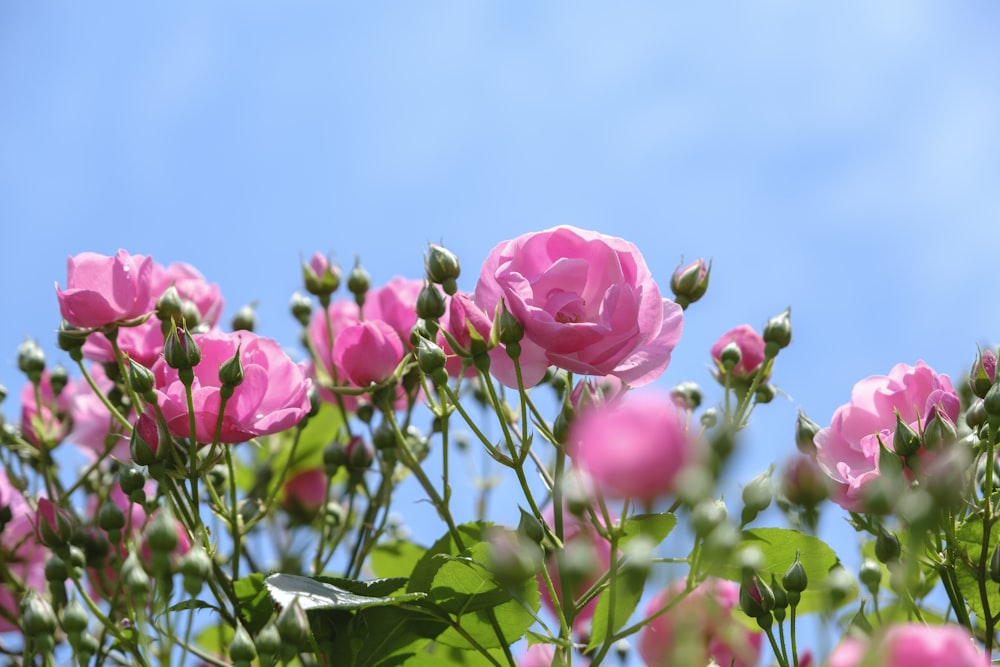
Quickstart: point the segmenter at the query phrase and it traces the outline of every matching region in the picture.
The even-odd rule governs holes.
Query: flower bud
[[[957,441],[957,432],[955,426],[948,418],[935,408],[932,410],[933,416],[924,424],[923,441],[924,447],[930,451],[939,450],[953,444]]]
[[[35,534],[39,543],[53,549],[65,546],[68,542],[72,531],[72,525],[69,513],[52,503],[47,497],[41,497],[38,501],[38,509],[36,517]]]
[[[985,424],[988,418],[983,399],[975,399],[965,414],[966,423],[970,428],[975,429]]]
[[[44,565],[45,580],[54,583],[61,583],[66,581],[70,576],[68,567],[65,561],[57,555],[51,555]]]
[[[182,313],[183,301],[175,285],[171,284],[160,296],[157,300],[155,308],[155,314],[160,321],[167,324],[183,322],[183,315]]]
[[[695,382],[682,382],[674,387],[671,391],[671,396],[675,404],[683,409],[692,411],[698,408],[701,404],[703,396],[700,388]]]
[[[764,510],[770,505],[772,497],[771,482],[772,466],[769,470],[755,477],[746,484],[741,492],[744,506],[741,516],[741,521],[744,526],[753,521],[759,512]]]
[[[135,600],[143,600],[147,598],[151,589],[150,580],[136,554],[133,552],[127,556],[122,566],[122,584],[125,591]]]
[[[312,257],[309,263],[302,261],[302,273],[304,286],[309,293],[321,297],[328,297],[336,291],[341,281],[341,273],[339,267],[317,251]]]
[[[803,410],[799,409],[795,430],[795,435],[796,445],[799,451],[809,456],[815,456],[816,450],[814,442],[814,437],[820,430],[820,426],[808,417]]]
[[[373,451],[363,439],[357,436],[351,438],[346,447],[346,466],[349,471],[354,472],[362,472],[369,469],[373,461]]]
[[[501,301],[501,306],[498,324],[498,341],[506,346],[520,343],[524,336],[524,328],[522,324],[506,307],[505,303]]]
[[[184,589],[192,598],[200,593],[204,583],[211,575],[212,567],[211,557],[201,545],[195,545],[180,559],[179,568],[183,578]]]
[[[777,354],[777,351],[786,347],[790,344],[792,333],[790,318],[790,308],[768,320],[764,328],[763,336],[766,346],[766,350],[773,351],[767,356],[773,356]]]
[[[797,604],[797,600],[793,600],[791,593],[799,594],[806,590],[808,583],[808,578],[804,568],[801,562],[799,553],[797,552],[796,557],[793,563],[784,574],[782,578],[782,585],[789,595],[789,600],[792,605]]]
[[[269,620],[257,634],[255,643],[257,650],[261,657],[262,664],[272,664],[264,657],[275,655],[281,648],[281,637],[277,628],[273,620]]]
[[[707,537],[717,526],[726,521],[728,514],[725,503],[721,498],[716,500],[707,499],[700,502],[692,508],[691,519],[691,524],[696,536],[703,538]]]
[[[898,410],[896,412],[896,424],[895,431],[893,435],[893,449],[898,455],[906,457],[915,455],[921,446],[920,437],[913,428],[903,420]]]
[[[761,593],[757,585],[758,581],[755,576],[748,576],[743,579],[740,587],[738,600],[740,608],[747,616],[755,619],[765,616],[770,610],[765,608]],[[771,600],[773,605],[773,594]]]
[[[506,585],[514,585],[534,576],[542,566],[543,554],[538,544],[532,541],[520,538],[519,533],[500,527],[495,527],[487,533],[487,544],[489,548],[489,566],[493,574],[500,583]]]
[[[194,368],[201,361],[201,351],[189,332],[181,327],[172,327],[165,341],[164,348],[164,359],[171,368],[185,370]]]
[[[862,563],[859,572],[859,578],[869,591],[873,597],[877,596],[880,586],[883,574],[881,566],[878,562],[867,557]]]
[[[130,436],[130,452],[132,460],[140,466],[147,466],[156,462],[159,458],[158,454],[161,436],[159,425],[151,413],[145,412],[138,417]]]
[[[145,477],[141,470],[135,467],[128,465],[123,465],[119,471],[119,485],[121,489],[126,496],[130,496],[133,492],[144,489],[145,481]]]
[[[146,542],[154,553],[169,554],[177,548],[179,541],[177,524],[168,507],[164,507],[155,513],[152,519],[147,526],[145,532]]]
[[[255,306],[252,304],[247,304],[238,309],[231,319],[231,327],[233,331],[247,331],[254,332],[257,327],[257,320]]]
[[[775,398],[775,390],[773,385],[764,383],[766,384],[760,384],[757,389],[754,396],[754,402],[761,405],[770,403]]]
[[[541,522],[532,514],[519,507],[520,513],[520,517],[517,532],[522,535],[533,543],[540,544],[545,537],[545,531]]]
[[[882,530],[876,539],[875,548],[875,554],[877,559],[882,563],[888,563],[896,561],[899,559],[901,551],[899,540],[893,533]]]
[[[429,282],[425,282],[417,297],[416,306],[416,312],[418,317],[425,320],[438,320],[444,315],[447,309],[447,305],[443,295],[433,283]]]
[[[237,623],[233,638],[229,648],[229,656],[232,661],[237,664],[242,663],[248,664],[257,657],[257,649],[254,642],[247,631],[241,623]]]
[[[725,371],[729,372],[739,363],[742,357],[742,353],[738,344],[734,341],[731,341],[722,348],[719,359]]]
[[[106,500],[102,505],[98,513],[98,526],[106,532],[119,531],[125,526],[126,520],[125,514],[119,506],[114,502],[110,500]]]
[[[42,636],[51,637],[55,631],[57,622],[55,613],[49,601],[42,597],[34,589],[28,589],[21,604],[21,627],[25,636],[34,639]]]
[[[347,282],[348,289],[355,297],[356,302],[359,307],[363,306],[365,300],[365,296],[371,284],[371,278],[367,271],[361,266],[360,259],[356,259],[354,267],[349,274]]]
[[[425,268],[428,278],[434,283],[440,284],[445,287],[446,292],[452,296],[455,292],[448,288],[454,285],[460,274],[460,264],[456,255],[442,246],[434,244],[429,244],[429,250],[425,258]]]
[[[313,302],[306,296],[298,292],[294,292],[291,298],[289,306],[293,316],[303,327],[308,326],[312,314]]]
[[[32,339],[26,338],[24,342],[19,346],[17,354],[17,362],[19,370],[25,374],[30,382],[36,384],[40,382],[46,363],[45,354],[41,347]]]
[[[671,278],[670,287],[675,297],[675,301],[683,308],[701,299],[708,289],[711,268],[711,264],[706,265],[705,259],[699,258],[693,262],[676,268]]]
[[[809,509],[814,508],[826,499],[829,495],[828,478],[821,470],[813,458],[797,454],[787,465],[780,480],[781,492],[790,503]]]
[[[717,424],[719,419],[717,408],[711,407],[702,412],[700,419],[701,425],[706,429],[714,428]]]
[[[78,599],[74,597],[68,603],[62,612],[62,626],[64,631],[69,635],[78,635],[87,629],[89,621],[88,614]]]
[[[69,374],[65,367],[59,365],[52,370],[49,375],[49,382],[54,396],[58,397],[69,382]]]
[[[307,639],[310,632],[309,621],[296,596],[290,603],[285,606],[279,614],[275,624],[282,641],[294,647],[302,646]]]
[[[88,333],[84,330],[69,324],[64,320],[61,324],[57,336],[57,344],[60,349],[67,352],[74,361],[80,361],[82,358],[82,347],[86,340]]]
[[[442,348],[436,344],[424,338],[419,338],[416,347],[416,354],[419,366],[421,371],[428,375],[434,374],[434,372],[444,368],[447,360],[447,356]]]
[[[155,377],[150,369],[135,361],[130,359],[128,372],[129,376],[129,382],[136,393],[145,398],[153,389],[155,382]]]
[[[831,569],[828,575],[825,588],[826,600],[830,609],[834,609],[840,606],[852,593],[855,589],[855,583],[851,575],[843,566],[838,564]]]
[[[219,367],[218,372],[218,376],[223,388],[227,387],[232,388],[240,385],[244,379],[244,369],[241,358],[241,351],[242,343],[239,343],[233,356],[222,363]]]
[[[987,349],[979,354],[970,372],[969,382],[974,395],[983,399],[996,380],[997,357],[992,350]]]

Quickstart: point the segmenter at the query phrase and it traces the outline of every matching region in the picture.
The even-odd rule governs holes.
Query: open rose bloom
[[[831,498],[845,509],[852,511],[866,511],[865,495],[867,486],[880,478],[879,465],[880,442],[887,448],[892,449],[898,414],[902,420],[917,432],[935,413],[953,423],[957,420],[959,409],[958,397],[947,375],[938,374],[922,361],[915,365],[897,364],[887,376],[873,376],[857,383],[852,391],[851,402],[836,409],[830,426],[819,431],[814,438],[817,462],[833,483]]]
[[[131,255],[120,249],[114,256],[109,257],[90,252],[81,253],[67,260],[67,286],[64,291],[56,285],[57,296],[62,317],[71,325],[83,328],[99,328],[136,319],[148,313],[153,305],[152,286],[153,263],[151,258],[138,255]]]
[[[828,667],[921,667],[987,667],[991,663],[966,629],[955,625],[929,625],[917,623],[908,623],[890,627],[885,633],[873,640],[848,637],[837,646],[829,658]]]
[[[535,386],[551,365],[576,373],[599,376],[614,375],[632,387],[651,383],[663,373],[682,332],[682,308],[672,301],[663,298],[639,250],[626,240],[568,226],[560,226],[546,231],[524,235],[496,246],[485,260],[475,291],[475,302],[492,318],[502,301],[524,328],[520,360],[524,386]],[[502,348],[493,351],[491,371],[500,382],[513,388],[518,384],[513,365]]]

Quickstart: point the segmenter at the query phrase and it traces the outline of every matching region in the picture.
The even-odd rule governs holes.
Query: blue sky
[[[338,4],[245,2],[86,5],[6,2],[0,9],[0,381],[17,393],[16,348],[26,334],[38,338],[57,359],[53,338],[59,317],[52,282],[65,280],[65,257],[82,251],[151,253],[159,262],[188,261],[223,288],[229,317],[243,303],[259,300],[260,332],[294,347],[297,329],[286,313],[301,256],[321,249],[349,265],[357,252],[378,283],[396,274],[419,277],[426,242],[445,242],[464,262],[463,288],[472,289],[482,259],[494,244],[525,232],[568,222],[634,241],[664,288],[680,258],[713,257],[713,284],[707,298],[689,311],[685,333],[661,385],[694,379],[715,396],[707,370],[708,348],[722,332],[744,322],[757,326],[790,304],[796,340],[780,357],[773,381],[790,396],[757,413],[746,443],[746,478],[792,451],[791,426],[798,406],[824,425],[858,379],[921,359],[954,377],[969,365],[979,344],[997,344],[1000,319],[993,272],[1000,221],[1000,43],[996,39],[1000,10],[992,3],[863,2],[821,3],[509,3],[459,2]]]

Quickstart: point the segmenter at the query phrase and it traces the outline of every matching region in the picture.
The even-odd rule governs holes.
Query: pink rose
[[[371,320],[345,327],[334,340],[333,351],[333,361],[351,383],[359,387],[367,387],[373,383],[380,383],[390,378],[403,357],[403,344],[393,327],[381,320]]]
[[[396,276],[383,286],[369,291],[366,295],[363,311],[365,320],[380,320],[390,325],[407,347],[411,331],[417,320],[416,302],[423,285],[421,281]]]
[[[610,566],[610,543],[599,535],[593,525],[563,509],[563,538],[566,562],[579,566],[566,577],[572,588],[572,599],[576,601],[607,572]],[[596,596],[581,610],[574,620],[573,629],[580,636],[589,635],[590,623],[598,602]],[[553,584],[557,599],[562,603],[564,599],[558,561],[554,553],[545,557],[545,567]],[[543,577],[539,574],[538,583],[542,602],[546,607],[554,612],[554,603]],[[554,509],[550,506],[542,512],[544,520],[550,526],[554,526]]]
[[[710,659],[721,665],[733,665],[737,667],[753,667],[759,660],[763,633],[750,631],[733,617],[733,611],[738,606],[739,586],[733,582],[717,579],[708,579],[700,584],[667,612],[653,620],[639,633],[638,648],[641,657],[649,667],[665,667],[676,664],[707,665]],[[685,590],[685,582],[679,579],[653,597],[647,605],[645,613],[650,616],[666,606]]]
[[[206,326],[214,326],[220,318],[224,304],[218,284],[208,283],[199,271],[186,263],[177,262],[165,267],[153,262],[151,282],[152,310],[158,300],[169,287],[174,286],[182,302],[187,303],[198,313],[199,323]],[[120,349],[132,359],[150,369],[163,350],[164,342],[161,320],[154,315],[136,327],[121,327],[117,333],[117,342]],[[88,359],[104,363],[115,362],[113,350],[108,340],[102,336],[89,336],[82,350]],[[188,326],[193,328],[195,323],[189,321]]]
[[[219,367],[234,356],[239,348],[245,378],[227,401],[219,441],[223,443],[239,443],[258,436],[280,432],[297,424],[310,410],[308,391],[310,383],[301,366],[291,361],[276,342],[247,331],[228,333],[214,331],[192,337],[201,350],[201,361],[194,368],[193,392],[195,432],[194,437],[201,443],[214,442],[221,404]],[[177,370],[172,368],[161,358],[153,367],[159,404],[169,431],[179,437],[189,437],[190,433],[186,392]]]
[[[0,511],[11,516],[0,531],[0,557],[6,570],[23,584],[25,588],[43,592],[47,589],[44,568],[48,555],[47,551],[36,539],[32,518],[34,514],[21,492],[12,485],[5,470],[0,469]],[[19,627],[8,621],[6,615],[16,618],[20,618],[20,587],[0,577],[0,607],[5,613],[0,615],[0,633],[19,631]]]
[[[853,387],[851,402],[836,409],[830,426],[819,431],[815,437],[816,459],[823,471],[833,482],[832,499],[844,509],[860,512],[866,511],[865,494],[869,485],[879,479],[879,441],[892,451],[898,413],[902,420],[917,432],[935,414],[954,423],[959,414],[959,399],[947,375],[937,373],[920,360],[916,366],[897,364],[887,376],[873,376],[859,382]]]
[[[69,392],[69,405],[72,418],[72,430],[66,438],[80,448],[88,459],[92,461],[105,452],[109,442],[113,443],[109,454],[120,461],[130,460],[128,437],[97,394],[93,390],[87,381],[79,381]],[[102,365],[92,364],[89,370],[92,378],[100,391],[106,395],[114,388],[114,384],[107,376]]]
[[[326,474],[322,468],[310,468],[297,473],[286,481],[283,488],[284,494],[282,504],[287,511],[309,517],[313,517],[327,503],[328,479]]]
[[[492,324],[488,316],[478,307],[470,296],[463,292],[459,292],[448,298],[447,311],[441,322],[442,326],[455,340],[460,347],[468,353],[472,339],[471,330],[475,331],[484,341],[488,341],[491,332]],[[462,372],[463,361],[452,348],[443,334],[439,333],[436,340],[448,356],[445,367],[450,377],[457,377]],[[470,365],[465,370],[465,376],[472,376],[476,374],[475,368]]]
[[[318,384],[321,397],[328,402],[335,403],[335,397],[327,388],[327,384],[332,381],[334,369],[333,343],[344,329],[361,321],[358,309],[354,301],[338,300],[332,302],[328,308],[329,326],[327,322],[327,315],[320,309],[314,312],[309,323],[308,330],[310,342],[322,371],[316,370],[317,378],[322,380]],[[341,384],[346,384],[346,380],[341,369],[337,368],[336,375]],[[344,395],[345,400],[352,398]],[[331,331],[333,336],[332,342],[330,335]]]
[[[62,316],[69,324],[83,328],[98,328],[139,318],[152,310],[152,280],[153,262],[151,258],[138,255],[131,255],[120,249],[112,258],[88,251],[67,259],[67,289],[62,291],[56,283],[56,290]]]
[[[605,494],[614,497],[629,497],[646,500],[652,500],[671,491],[678,474],[694,457],[694,445],[677,407],[668,395],[654,392],[628,396],[614,402],[585,409],[571,422],[566,444],[568,453]]]
[[[928,625],[920,623],[908,623],[892,626],[881,637],[871,641],[849,636],[835,648],[828,661],[828,667],[860,667],[870,665],[874,667],[939,667],[943,665],[950,667],[987,667],[990,662],[966,629],[956,625]]]
[[[66,437],[71,425],[70,412],[70,396],[74,390],[74,383],[70,380],[57,398],[54,394],[47,371],[43,371],[39,385],[40,407],[37,401],[34,385],[29,382],[23,388],[20,396],[22,409],[20,426],[24,437],[36,447],[44,445],[52,447],[63,441]]]
[[[517,661],[518,667],[552,667],[555,659],[555,647],[550,644],[536,644],[529,647],[525,652]]]
[[[491,318],[502,301],[524,328],[520,360],[525,386],[535,386],[541,379],[551,364],[575,373],[600,376],[615,375],[628,385],[637,386],[652,382],[664,372],[682,330],[682,308],[673,302],[663,298],[638,249],[624,240],[563,225],[543,232],[526,234],[496,246],[485,260],[475,292],[475,301]],[[493,375],[506,386],[517,386],[512,362],[500,346],[491,352]]]
[[[765,343],[761,335],[756,332],[751,326],[744,324],[729,331],[719,338],[711,347],[711,354],[715,362],[720,377],[724,377],[725,371],[721,358],[722,350],[732,342],[739,348],[741,355],[740,360],[732,369],[733,378],[744,380],[749,380],[758,370],[764,361],[765,355]]]

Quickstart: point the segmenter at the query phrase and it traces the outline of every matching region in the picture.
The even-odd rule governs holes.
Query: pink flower
[[[42,592],[46,591],[44,565],[48,557],[47,551],[36,539],[32,518],[34,514],[20,491],[12,485],[5,471],[0,468],[0,512],[11,517],[0,530],[0,559],[8,572],[27,588]],[[0,615],[0,633],[16,631],[20,628],[7,620],[7,616],[20,618],[20,588],[0,575],[0,608],[5,612]]]
[[[407,347],[410,333],[417,320],[416,302],[423,285],[421,281],[396,276],[383,286],[372,290],[367,293],[363,309],[364,320],[380,320],[390,325]]]
[[[35,446],[45,445],[52,447],[63,441],[66,437],[71,425],[70,414],[70,396],[74,390],[74,382],[68,382],[58,397],[54,396],[48,372],[44,370],[39,386],[39,395],[41,399],[41,406],[38,405],[34,385],[29,382],[23,388],[20,396],[22,409],[21,416],[21,430],[25,438]]]
[[[287,480],[284,485],[284,494],[283,505],[287,511],[311,517],[315,515],[327,502],[328,480],[326,473],[320,468],[312,468],[301,471]]]
[[[84,328],[98,328],[135,319],[149,312],[152,307],[152,280],[153,262],[151,258],[138,255],[131,255],[120,249],[112,258],[88,251],[67,259],[67,289],[62,291],[56,283],[56,290],[62,316],[69,324]]]
[[[538,384],[550,364],[575,373],[601,376],[613,374],[632,387],[650,383],[664,372],[682,330],[682,308],[673,302],[663,298],[638,248],[624,240],[563,225],[543,232],[526,234],[496,246],[485,260],[475,292],[475,302],[491,317],[502,300],[524,328],[520,361],[525,386]],[[492,373],[506,386],[517,386],[512,363],[500,346],[492,352]]]
[[[470,296],[463,292],[459,292],[448,298],[447,311],[442,321],[442,325],[455,340],[459,346],[468,353],[472,341],[471,330],[473,330],[485,341],[489,340],[492,324],[488,316],[478,307]],[[457,377],[462,371],[463,361],[452,348],[445,337],[439,333],[437,338],[439,344],[448,356],[445,367],[450,377]],[[476,373],[475,368],[470,365],[466,368],[465,375],[473,377]]]
[[[521,657],[517,661],[518,667],[552,667],[555,657],[555,647],[550,644],[536,644],[529,647]]]
[[[732,342],[739,348],[741,355],[740,361],[732,368],[732,376],[737,379],[750,379],[757,372],[764,360],[765,354],[765,343],[761,335],[756,332],[751,326],[744,324],[729,331],[719,338],[711,347],[711,353],[721,378],[726,373],[721,358],[722,350]]]
[[[610,543],[600,536],[592,525],[564,509],[563,514],[563,539],[565,554],[565,562],[574,566],[566,577],[572,588],[572,599],[576,601],[607,572],[610,566]],[[573,623],[573,630],[580,636],[589,634],[590,623],[597,605],[596,596],[578,613]],[[549,574],[558,600],[562,604],[564,600],[558,561],[554,553],[545,558],[545,567]],[[539,574],[538,581],[542,604],[554,612],[554,603],[543,577]],[[554,510],[550,505],[543,513],[543,517],[549,526],[554,526]]]
[[[186,263],[177,262],[165,267],[153,262],[151,295],[152,309],[157,301],[169,287],[174,286],[183,304],[187,303],[198,313],[199,323],[205,326],[214,326],[220,318],[224,304],[218,284],[208,283],[199,271]],[[117,333],[117,341],[120,349],[132,359],[150,369],[163,350],[164,340],[160,320],[154,315],[136,327],[121,327]],[[82,350],[88,359],[104,363],[115,362],[114,353],[108,340],[102,336],[89,336]],[[188,322],[188,326],[193,328],[196,323]]]
[[[844,509],[860,512],[866,511],[865,494],[869,485],[879,479],[879,443],[892,450],[898,412],[902,421],[918,432],[934,414],[955,423],[959,410],[959,399],[947,375],[937,373],[920,360],[916,366],[897,364],[887,376],[873,376],[859,382],[853,387],[851,402],[836,409],[830,426],[819,431],[815,437],[816,459],[823,471],[833,482],[832,499]]]
[[[665,667],[676,664],[707,665],[710,659],[721,665],[733,665],[737,667],[753,667],[759,660],[763,633],[751,631],[733,618],[733,610],[738,606],[739,586],[733,582],[708,578],[666,612],[652,621],[639,633],[638,648],[641,657],[649,667]],[[665,607],[685,590],[685,581],[677,580],[652,598],[645,609],[646,616],[650,616]]]
[[[965,628],[955,625],[928,625],[920,623],[907,623],[890,627],[881,637],[871,641],[849,636],[835,648],[828,661],[828,667],[860,667],[870,665],[874,667],[938,667],[945,664],[951,667],[986,667],[991,663]]]
[[[199,442],[208,443],[214,441],[221,405],[219,367],[239,350],[245,377],[226,404],[218,441],[224,443],[239,443],[257,436],[280,432],[297,424],[310,410],[308,391],[310,384],[301,367],[290,360],[277,343],[247,331],[228,333],[214,331],[193,336],[194,340],[201,350],[201,362],[194,368],[193,393],[195,432],[194,436]],[[179,437],[190,437],[186,392],[177,372],[161,358],[153,367],[159,404],[170,432]]]
[[[334,340],[333,351],[333,361],[351,383],[359,387],[367,387],[373,383],[380,383],[390,378],[403,357],[403,344],[393,327],[381,320],[371,320],[345,327]]]
[[[615,376],[606,376],[604,377],[591,377],[578,381],[571,394],[570,401],[574,409],[578,411],[596,405],[613,402],[625,394],[626,388],[620,379]]]
[[[694,445],[676,406],[668,395],[654,392],[626,397],[614,402],[583,410],[572,422],[567,437],[567,451],[577,464],[592,477],[599,488],[607,495],[651,500],[671,491],[677,475],[694,457]]]

